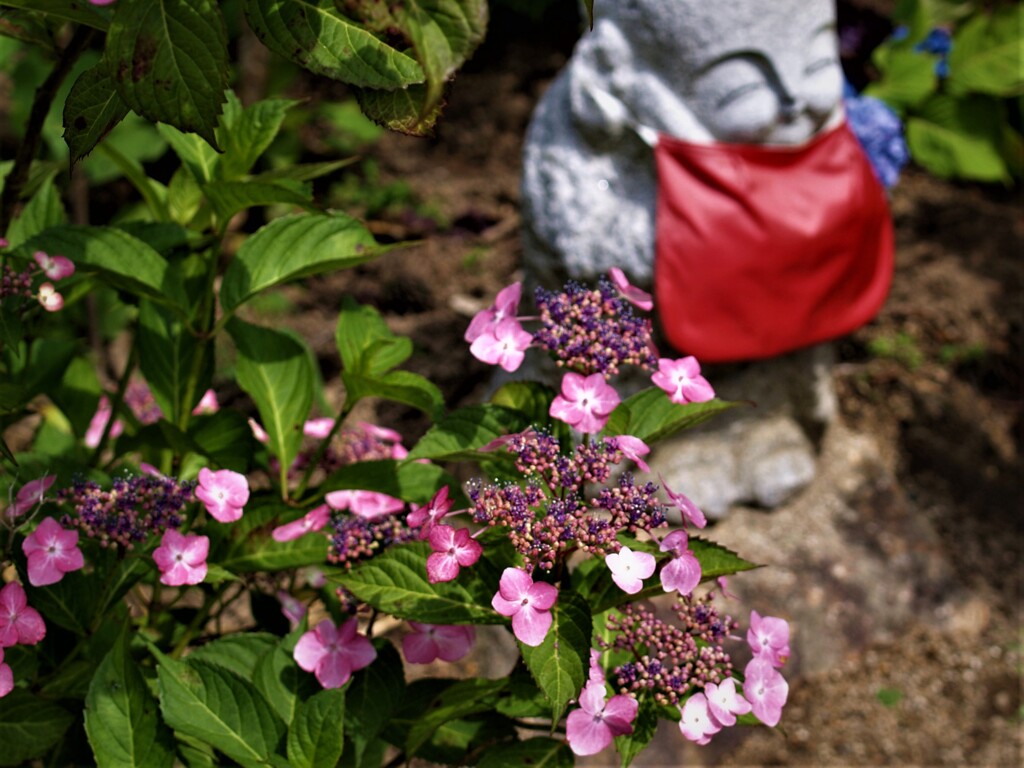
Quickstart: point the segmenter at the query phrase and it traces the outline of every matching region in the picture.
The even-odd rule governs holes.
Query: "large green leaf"
[[[571,768],[575,763],[573,754],[566,741],[543,737],[536,737],[512,744],[499,744],[486,751],[478,764],[479,768],[520,768],[525,765],[534,768]]]
[[[158,405],[171,423],[179,424],[184,413],[191,410],[198,398],[199,380],[207,381],[211,378],[213,365],[212,345],[188,332],[183,321],[165,308],[144,299],[140,304],[138,332],[136,337],[140,367]],[[191,378],[194,372],[200,375],[195,379]]]
[[[507,683],[507,679],[486,679],[473,678],[459,681],[449,686],[435,696],[424,712],[412,725],[408,732],[405,742],[405,750],[408,755],[414,755],[431,737],[440,728],[448,722],[493,709],[499,695]]]
[[[345,737],[352,742],[352,749],[345,752],[344,764],[358,768],[381,765],[381,761],[372,758],[378,735],[402,704],[406,692],[402,659],[393,645],[385,639],[377,639],[373,642],[378,654],[374,662],[354,675],[347,691],[344,718]]]
[[[335,768],[343,750],[344,734],[345,689],[325,689],[303,702],[287,735],[287,754],[290,765],[296,768]]]
[[[102,768],[160,768],[171,766],[174,759],[172,734],[159,718],[157,701],[150,692],[140,671],[130,652],[130,632],[125,630],[96,670],[85,701],[85,728],[98,766]]]
[[[452,412],[431,427],[409,454],[409,458],[416,459],[424,458],[442,461],[459,461],[480,459],[480,448],[499,437],[524,430],[531,422],[522,412],[498,405],[484,404],[464,407]]]
[[[383,612],[401,618],[434,624],[499,624],[504,620],[491,609],[489,604],[494,590],[475,577],[472,567],[463,570],[455,581],[432,584],[427,579],[426,561],[432,550],[426,542],[416,542],[390,548],[383,553],[354,567],[348,572],[335,575],[330,578],[351,592],[360,600]]]
[[[119,95],[104,63],[99,63],[82,73],[72,87],[65,102],[63,113],[64,137],[69,149],[71,162],[75,163],[89,153],[129,112],[129,108]]]
[[[74,720],[72,714],[52,701],[41,699],[22,688],[16,688],[0,700],[0,752],[0,765],[15,766],[33,758],[40,757],[59,741]]]
[[[883,73],[882,78],[865,88],[864,94],[880,99],[898,111],[902,112],[919,104],[935,92],[937,81],[934,56],[907,48],[878,48],[873,59]]]
[[[519,644],[524,661],[538,685],[548,698],[552,709],[552,722],[558,722],[570,701],[576,697],[584,684],[589,664],[592,628],[591,610],[586,600],[571,591],[561,589],[556,603],[552,610],[553,623],[542,643],[535,647]]]
[[[286,333],[246,323],[235,317],[226,326],[238,350],[237,375],[239,385],[251,396],[259,411],[262,424],[269,437],[269,447],[281,463],[282,486],[288,469],[297,454],[303,439],[302,427],[309,414],[312,403],[314,372],[304,343]]]
[[[167,141],[175,153],[192,174],[193,178],[198,182],[203,183],[213,179],[219,162],[219,155],[210,145],[197,135],[190,133],[185,133],[170,125],[159,123],[157,129],[162,138]]]
[[[14,247],[47,229],[65,223],[66,216],[59,193],[56,189],[52,178],[47,178],[18,215],[10,224],[7,235],[10,247]]]
[[[67,572],[59,582],[45,587],[28,586],[26,590],[29,604],[38,610],[46,620],[83,637],[89,633],[92,620],[96,614],[97,604],[100,596],[94,579],[84,575],[82,571]]]
[[[287,542],[277,542],[269,536],[252,534],[239,543],[227,554],[222,562],[223,566],[234,573],[265,572],[274,572],[307,566],[324,564],[327,559],[329,541],[322,535],[309,535]]]
[[[179,275],[158,252],[144,242],[117,228],[110,227],[65,225],[51,228],[25,242],[18,250],[18,254],[28,257],[37,249],[52,254],[61,254],[72,260],[80,270],[98,272],[108,284],[173,307],[182,313],[189,303]]]
[[[247,471],[252,458],[255,444],[251,429],[244,415],[237,411],[222,410],[217,413],[193,418],[189,425],[188,434],[200,448],[205,455],[221,467],[243,473]]]
[[[369,378],[355,374],[343,372],[342,377],[346,390],[346,396],[354,401],[366,397],[376,397],[402,403],[416,408],[435,419],[444,411],[444,400],[439,388],[424,376],[412,372],[395,370],[385,373],[377,377]]]
[[[160,654],[158,669],[158,686],[161,710],[165,721],[172,728],[209,744],[228,757],[244,766],[270,766],[286,727],[271,706],[251,683],[220,667],[202,662],[181,662]]]
[[[355,85],[372,88],[399,89],[424,80],[424,72],[412,57],[393,48],[337,10],[333,0],[244,0],[244,11],[250,26],[263,43],[273,51],[315,73]]]
[[[963,99],[940,93],[927,101],[916,116],[908,118],[906,125],[907,140],[912,158],[931,172],[943,178],[955,177],[985,181],[1002,181],[1008,179],[1008,172],[1000,152],[1002,139],[1000,127],[1002,122],[1001,105],[992,99],[975,95]]]
[[[202,190],[222,225],[226,225],[235,213],[253,207],[283,204],[310,209],[314,207],[311,193],[306,184],[290,182],[222,181],[216,180],[206,184]]]
[[[603,432],[605,436],[630,435],[649,443],[659,441],[681,430],[692,428],[723,412],[747,403],[723,401],[718,399],[701,403],[676,404],[671,402],[667,394],[659,388],[649,388],[630,397],[619,405],[612,414]]]
[[[58,20],[81,24],[102,31],[107,29],[109,25],[109,15],[101,9],[87,3],[71,2],[67,0],[3,0],[3,5],[44,14]]]
[[[963,94],[977,92],[1003,97],[1024,93],[1024,6],[1017,3],[998,8],[990,14],[978,13],[957,29],[949,56],[948,88],[952,94]]]
[[[152,121],[167,123],[185,131],[197,133],[211,145],[217,147],[215,130],[228,81],[227,31],[218,4],[210,0],[119,0],[107,37],[104,57],[120,96],[132,110]]]
[[[218,162],[217,177],[226,180],[239,179],[249,172],[263,153],[268,148],[280,129],[288,110],[299,102],[282,99],[264,99],[244,108],[234,94],[228,90],[218,133],[219,142],[224,151]]]
[[[380,252],[371,234],[357,220],[338,212],[330,214],[302,214],[280,218],[263,227],[246,240],[225,272],[220,292],[221,306],[225,312],[230,312],[259,292],[273,286],[314,274],[351,267],[372,259]]]
[[[301,633],[301,629],[287,637],[272,650],[258,660],[252,680],[284,722],[290,726],[294,722],[301,704],[321,689],[314,676],[298,667],[291,652]]]
[[[277,646],[278,637],[266,632],[244,632],[223,636],[192,651],[189,655],[189,662],[200,661],[224,668],[247,680],[253,679],[255,670],[260,660]]]

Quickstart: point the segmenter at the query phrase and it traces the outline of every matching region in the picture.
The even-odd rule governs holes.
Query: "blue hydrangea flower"
[[[953,46],[952,36],[949,30],[940,27],[931,30],[925,38],[914,46],[915,51],[935,54],[939,56],[935,64],[935,74],[940,78],[946,78],[949,74],[948,56]]]
[[[859,95],[847,82],[844,88],[844,103],[849,124],[868,157],[878,178],[887,189],[896,186],[900,172],[909,159],[909,153],[904,136],[902,123],[898,116],[882,101],[870,96]]]

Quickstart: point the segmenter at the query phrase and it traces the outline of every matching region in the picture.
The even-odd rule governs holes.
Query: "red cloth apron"
[[[655,150],[659,187],[656,217],[655,291],[660,322],[665,336],[678,350],[708,363],[766,358],[849,333],[872,319],[886,299],[893,272],[893,232],[886,194],[846,121],[798,147],[716,143],[704,146],[661,135]]]

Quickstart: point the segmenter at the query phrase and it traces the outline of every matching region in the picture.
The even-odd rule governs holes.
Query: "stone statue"
[[[842,122],[843,77],[838,53],[834,0],[717,0],[594,0],[594,28],[582,36],[569,62],[539,102],[526,137],[523,172],[524,264],[528,284],[559,285],[567,278],[592,279],[620,266],[634,283],[648,288],[654,283],[655,219],[659,185],[653,150],[661,134],[696,143],[798,147]],[[677,445],[663,447],[652,464],[714,516],[723,514],[731,503],[754,502],[771,508],[813,479],[816,442],[836,410],[829,375],[832,349],[820,344],[790,355],[710,373],[721,398],[756,400],[758,409],[704,434],[683,436]]]

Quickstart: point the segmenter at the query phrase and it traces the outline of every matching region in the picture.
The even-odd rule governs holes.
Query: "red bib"
[[[849,333],[872,319],[885,301],[893,271],[893,230],[886,196],[855,136],[845,122],[800,146],[788,147],[717,143],[705,146],[661,135],[655,151],[659,185],[656,219],[655,291],[660,322],[666,338],[680,351],[710,363],[769,357]]]

